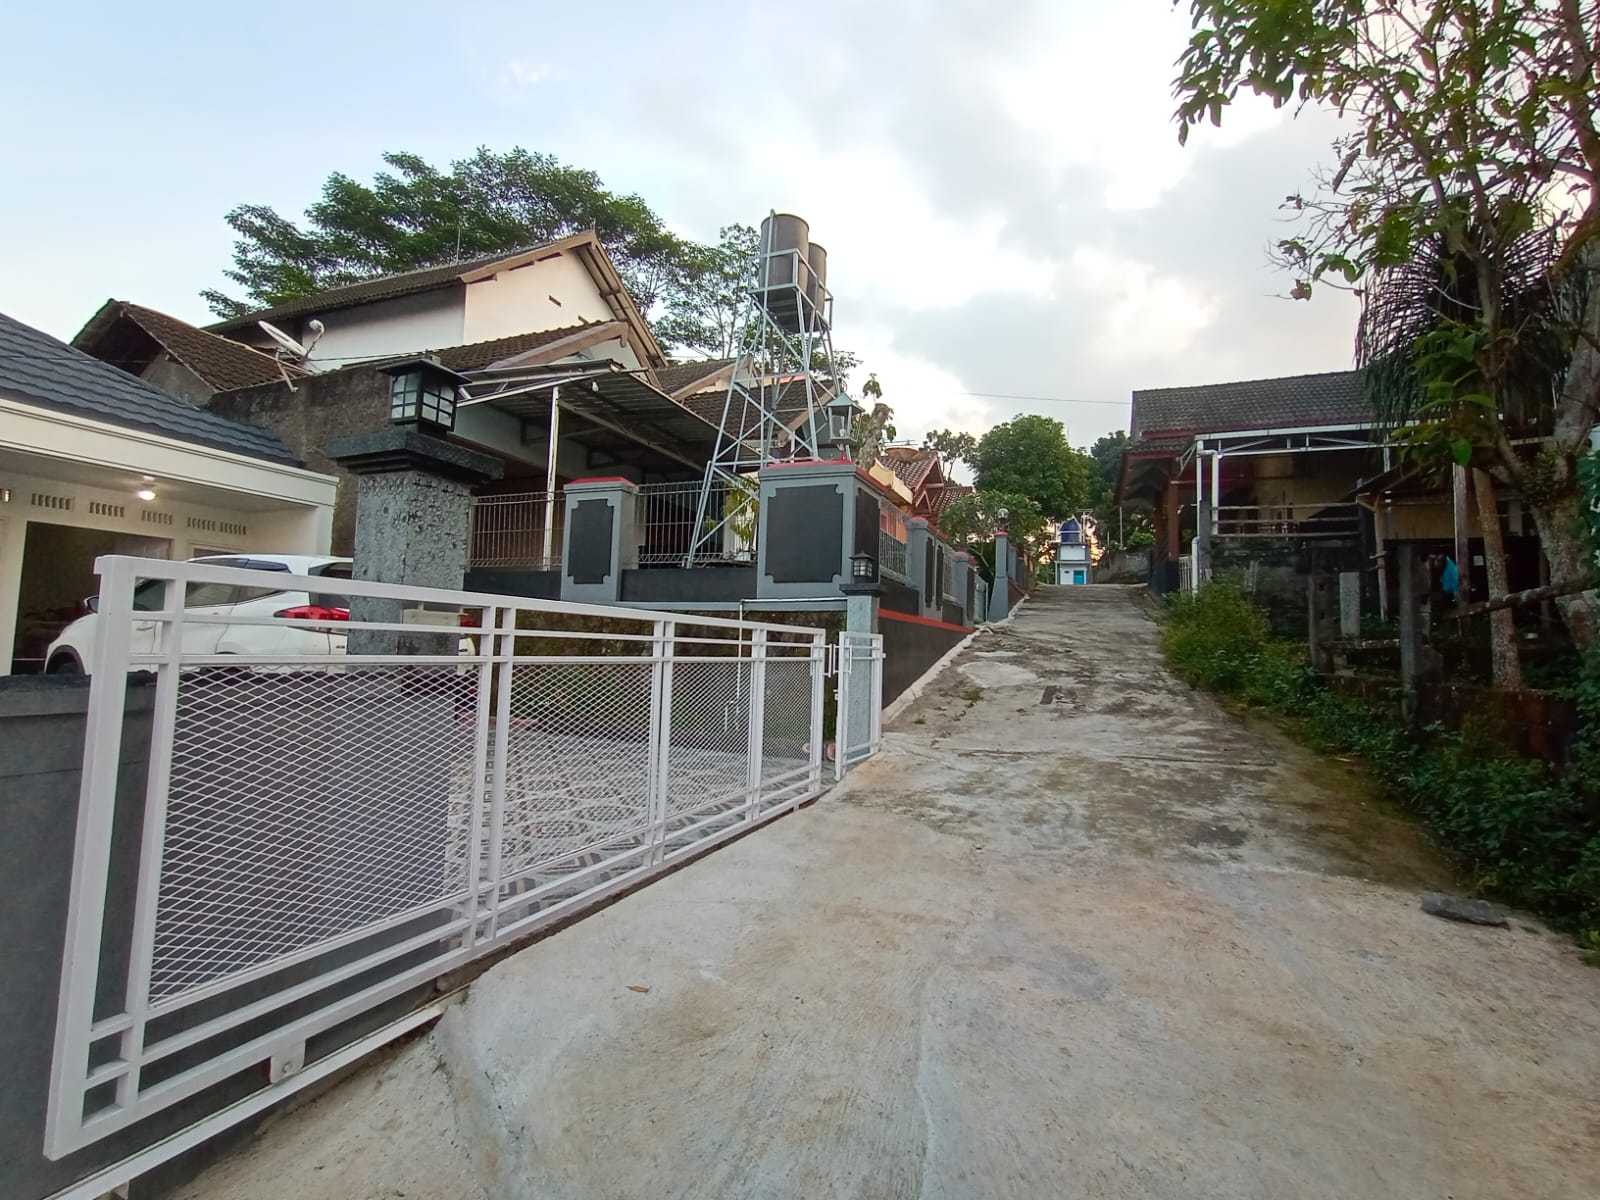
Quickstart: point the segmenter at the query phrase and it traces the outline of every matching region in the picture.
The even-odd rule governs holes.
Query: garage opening
[[[43,672],[47,647],[68,623],[87,612],[83,600],[97,592],[98,582],[92,566],[99,555],[115,554],[159,558],[170,558],[172,543],[170,539],[29,521],[26,529],[13,650],[13,674]]]

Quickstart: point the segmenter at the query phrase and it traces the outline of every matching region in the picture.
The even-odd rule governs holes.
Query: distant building
[[[1091,584],[1093,569],[1090,540],[1086,537],[1083,523],[1078,518],[1069,518],[1061,523],[1056,558],[1056,582],[1061,585],[1077,586]]]

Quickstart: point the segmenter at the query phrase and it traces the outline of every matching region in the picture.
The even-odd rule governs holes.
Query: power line
[[[1031,402],[1101,405],[1123,408],[1128,407],[1130,401],[1116,400],[1103,400],[1046,396],[1004,394],[975,391],[958,391],[953,394],[983,398]]]

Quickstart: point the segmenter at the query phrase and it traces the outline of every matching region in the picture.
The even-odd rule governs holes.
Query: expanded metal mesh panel
[[[667,778],[667,809],[669,816],[699,809],[730,797],[733,804],[743,804],[747,785],[752,666],[746,659],[682,659],[673,664],[671,707],[671,733]]]
[[[771,658],[765,665],[761,771],[762,795],[793,786],[795,772],[809,763],[811,756],[812,665],[809,660],[796,658]]]
[[[455,667],[353,668],[337,672],[218,669],[184,671],[178,683],[150,988],[152,998],[167,997],[458,892],[466,885],[461,865],[446,855],[451,812],[468,801],[458,793],[454,764],[471,759],[472,726],[458,715],[471,703],[468,681]]]
[[[520,664],[513,667],[509,721],[506,732],[505,779],[500,850],[500,874],[513,875],[539,865],[577,866],[573,856],[587,848],[642,845],[649,821],[652,720],[652,666],[648,663],[610,663],[576,660],[571,664]]]

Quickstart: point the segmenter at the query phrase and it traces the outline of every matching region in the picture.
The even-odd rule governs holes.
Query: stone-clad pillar
[[[501,464],[493,458],[406,426],[397,426],[374,433],[337,439],[328,446],[329,457],[357,477],[357,508],[353,574],[359,580],[461,590],[468,559],[472,513],[472,487],[501,476]],[[450,633],[402,633],[398,631],[352,630],[347,643],[350,654],[451,654],[460,636],[452,620]],[[352,597],[352,619],[401,623],[406,605],[398,600]]]

